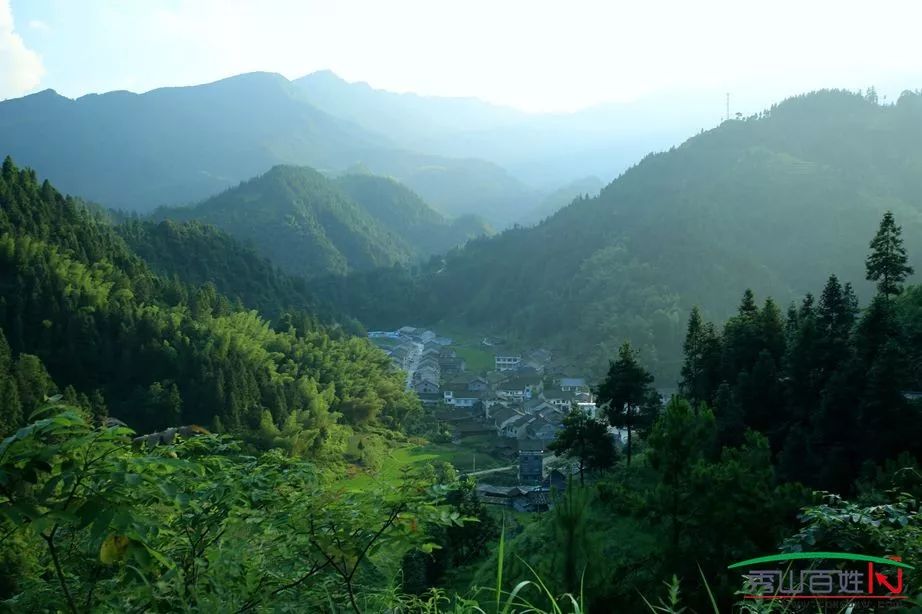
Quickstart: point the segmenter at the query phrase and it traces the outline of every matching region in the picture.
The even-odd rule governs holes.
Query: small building
[[[513,506],[515,500],[527,496],[527,490],[516,486],[497,486],[486,484],[477,484],[476,491],[479,499],[485,503],[490,504],[506,506]]]
[[[419,367],[423,367],[427,366],[438,369],[439,367],[439,359],[437,354],[430,353],[422,355],[419,360]]]
[[[501,436],[509,438],[520,439],[524,437],[527,427],[534,419],[533,417],[525,414],[523,414],[508,422],[504,425],[500,432]]]
[[[425,393],[431,394],[440,392],[439,384],[435,381],[427,378],[428,379],[421,379],[413,384],[413,388],[418,394]]]
[[[564,391],[557,389],[547,389],[543,392],[543,396],[546,401],[556,407],[563,410],[568,410],[577,399],[577,394],[572,391]]]
[[[543,389],[543,382],[539,375],[528,375],[526,376],[516,376],[502,382],[496,386],[496,391],[499,396],[519,400],[527,400],[540,393]]]
[[[526,499],[524,505],[520,504],[520,500],[516,500],[513,505],[517,511],[530,512],[548,512],[552,505],[552,501],[550,492],[542,487],[530,489],[526,494]]]
[[[540,484],[544,478],[544,459],[545,445],[543,441],[535,440],[520,440],[518,449],[519,463],[519,482],[525,484]]]
[[[504,427],[524,414],[514,407],[502,406],[498,406],[491,409],[491,414],[497,433],[501,435]]]
[[[440,356],[439,361],[439,366],[443,373],[447,375],[452,375],[461,373],[466,370],[466,364],[463,358],[456,356]]]
[[[508,356],[495,355],[495,370],[500,372],[505,371],[510,371],[518,369],[522,361],[522,357],[518,355]]]
[[[487,390],[480,392],[481,398],[484,409],[484,415],[486,419],[491,419],[494,408],[501,407],[508,405],[508,402],[500,399],[493,391]]]
[[[416,382],[427,380],[437,382],[440,380],[440,371],[437,366],[425,365],[417,368],[417,369],[414,373],[413,381]]]
[[[482,392],[489,390],[489,383],[486,378],[479,376],[471,380],[467,384],[468,390]]]
[[[560,390],[565,392],[569,391],[578,392],[588,392],[589,390],[585,378],[561,378],[560,383]]]
[[[534,415],[546,410],[556,410],[556,407],[545,400],[538,398],[533,398],[524,402],[524,409],[526,413]]]
[[[469,391],[466,386],[456,387],[448,387],[443,390],[443,394],[444,402],[455,407],[473,407],[480,402],[481,393]]]
[[[525,431],[524,436],[529,439],[545,441],[552,441],[556,439],[557,435],[562,429],[562,424],[548,419],[536,416],[528,425]]]
[[[562,410],[555,407],[540,409],[535,415],[550,422],[557,424],[561,424],[568,410]]]

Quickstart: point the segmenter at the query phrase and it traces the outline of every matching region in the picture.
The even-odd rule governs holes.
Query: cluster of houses
[[[561,493],[567,488],[567,476],[562,471],[555,469],[537,483],[533,485],[502,486],[487,484],[477,484],[476,491],[478,496],[484,503],[501,506],[511,507],[520,512],[542,512],[547,511],[553,506],[554,492]]]
[[[458,374],[447,379],[438,392],[417,390],[422,403],[442,407],[441,415],[463,414],[457,410],[464,410],[486,430],[491,430],[501,437],[522,440],[553,441],[561,427],[564,417],[575,405],[595,416],[596,409],[591,392],[584,378],[568,378],[529,366],[521,366],[514,370],[495,370],[485,375]]]
[[[570,376],[573,369],[552,363],[551,351],[540,349],[525,353],[498,353],[493,356],[493,369],[476,373],[469,371],[463,359],[452,346],[454,340],[437,335],[434,331],[406,326],[394,332],[371,332],[370,338],[387,338],[387,344],[382,344],[396,366],[408,373],[407,386],[416,392],[422,403],[433,408],[437,419],[448,426],[457,442],[468,436],[485,435],[497,437],[497,446],[509,449],[518,461],[518,486],[479,485],[480,495],[491,503],[533,510],[548,509],[550,488],[559,487],[560,475],[545,472],[545,461],[549,453],[546,445],[555,439],[568,412],[576,408],[595,416],[598,411],[586,378]],[[483,341],[482,345],[494,351],[503,343]]]
[[[464,423],[460,430],[470,432],[494,432],[501,437],[522,440],[552,441],[561,427],[563,418],[572,407],[577,406],[594,415],[596,410],[586,378],[570,377],[556,371],[551,362],[552,356],[548,350],[540,349],[524,354],[498,354],[494,356],[493,370],[485,373],[470,373],[464,360],[452,347],[452,339],[439,336],[431,330],[406,326],[396,331],[368,333],[371,338],[385,337],[399,342],[386,350],[396,366],[408,372],[408,387],[415,391],[424,404],[437,407],[447,421]]]

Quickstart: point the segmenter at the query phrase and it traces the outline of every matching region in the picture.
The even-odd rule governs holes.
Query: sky
[[[893,98],[905,89],[922,89],[922,3],[918,0],[796,0],[754,1],[487,0],[0,0],[0,100],[50,88],[70,97],[113,90],[147,91],[158,87],[204,83],[248,71],[271,71],[293,79],[326,68],[351,81],[364,81],[379,89],[435,95],[470,96],[532,112],[567,112],[608,102],[629,102],[674,92],[706,92],[718,98],[731,91],[736,101],[757,106],[822,87],[875,88]]]

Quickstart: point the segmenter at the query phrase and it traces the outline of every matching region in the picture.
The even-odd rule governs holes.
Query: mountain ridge
[[[331,179],[312,168],[278,164],[267,172],[191,207],[158,209],[153,219],[195,220],[216,226],[238,239],[250,244],[262,255],[288,272],[310,278],[329,274],[342,275],[350,272],[410,263],[449,249],[475,235],[489,232],[486,227],[472,220],[449,221],[432,209],[411,190],[391,179],[368,175],[346,175]]]
[[[197,202],[279,164],[306,165],[335,172],[362,162],[377,174],[392,175],[419,191],[426,200],[447,214],[478,213],[498,224],[509,223],[531,206],[535,194],[498,165],[475,159],[458,159],[412,151],[397,145],[385,137],[314,107],[299,88],[276,73],[245,73],[203,85],[159,88],[145,93],[109,92],[72,99],[47,91],[0,103],[0,139],[6,151],[24,164],[37,168],[64,190],[110,207],[146,213],[154,208]]]

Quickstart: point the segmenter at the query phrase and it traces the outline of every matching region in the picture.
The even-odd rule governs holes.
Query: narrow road
[[[512,465],[473,472],[460,472],[460,475],[464,477],[472,476],[475,477],[483,475],[505,471],[516,468],[515,464]]]

